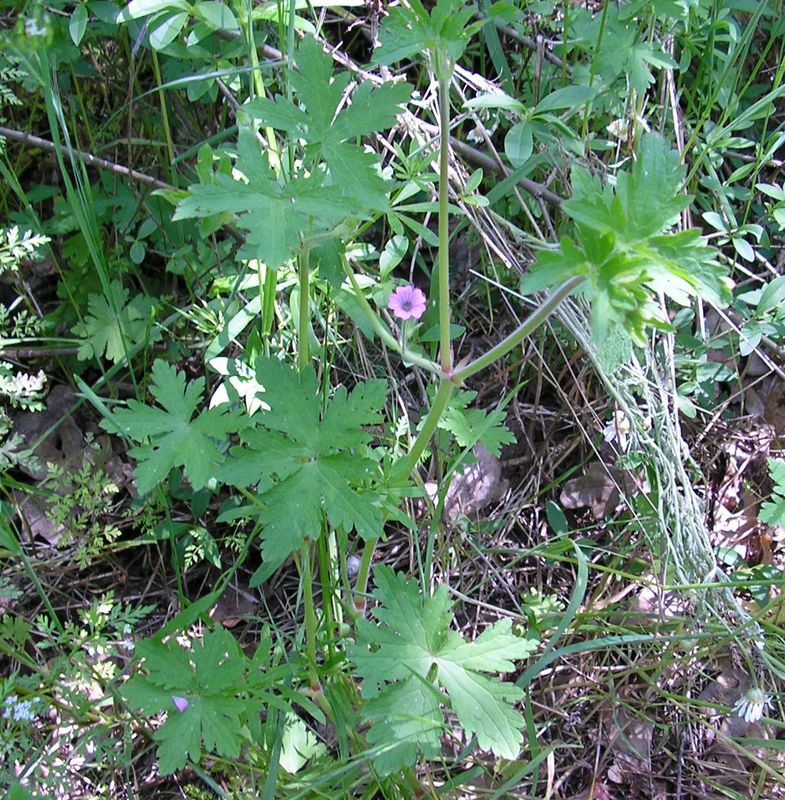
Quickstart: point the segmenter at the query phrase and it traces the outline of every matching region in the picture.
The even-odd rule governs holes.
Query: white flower
[[[734,706],[733,711],[748,723],[752,723],[756,722],[762,718],[765,712],[771,704],[771,698],[766,695],[763,691],[756,687],[752,686],[739,699]]]
[[[30,37],[40,37],[46,35],[46,28],[38,25],[37,21],[33,18],[29,17],[24,20],[25,34]]]
[[[614,412],[613,419],[604,427],[603,434],[605,441],[610,442],[617,438],[620,448],[626,452],[628,441],[628,436],[631,430],[631,423],[624,411],[618,410]]]
[[[35,719],[34,701],[28,700],[20,700],[17,696],[12,694],[6,697],[4,701],[5,707],[3,714],[3,718],[15,721],[31,721]]]

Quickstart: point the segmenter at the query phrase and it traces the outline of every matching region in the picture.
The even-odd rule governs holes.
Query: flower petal
[[[182,713],[189,707],[190,703],[186,698],[180,696],[172,695],[172,700],[177,709]]]

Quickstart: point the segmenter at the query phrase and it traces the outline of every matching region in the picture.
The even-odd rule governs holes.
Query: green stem
[[[29,578],[47,611],[53,624],[57,629],[59,633],[64,634],[64,628],[47,595],[17,535],[10,522],[11,516],[11,508],[10,504],[0,501],[0,512],[4,513],[8,512],[9,523],[0,526],[3,547],[21,562]]]
[[[376,537],[365,541],[361,558],[361,562],[356,579],[355,588],[354,608],[358,617],[364,618],[367,601],[366,597],[367,591],[367,587],[371,564],[377,540]]]
[[[443,372],[447,374],[451,372],[452,362],[450,346],[450,315],[449,264],[449,214],[448,207],[449,193],[448,172],[450,107],[449,102],[449,76],[440,77],[438,83],[439,99],[440,149],[439,180],[439,252],[438,256],[440,351],[440,359]]]
[[[277,283],[277,270],[273,269],[267,266],[263,284],[262,311],[262,338],[267,342],[272,331],[273,321],[275,313],[275,303]]]
[[[601,50],[604,36],[609,4],[606,3],[602,11],[598,35],[594,50],[592,56],[588,85],[592,88],[597,68],[597,62],[598,56]],[[588,130],[589,112],[591,103],[587,102],[584,107],[583,126],[583,132],[582,137],[584,141],[588,138]],[[564,29],[566,34],[566,26]]]
[[[440,381],[435,398],[421,429],[416,438],[409,453],[393,465],[391,472],[391,479],[405,479],[414,471],[421,456],[431,439],[446,408],[456,384],[450,380],[445,378]]]
[[[452,381],[457,385],[503,356],[516,346],[542,324],[562,301],[577,287],[586,280],[586,276],[578,275],[570,278],[544,300],[538,308],[517,328],[513,332],[483,355],[463,367],[456,370],[452,375]]]
[[[298,319],[298,369],[303,370],[308,364],[310,359],[308,334],[310,321],[309,314],[309,280],[310,246],[306,243],[301,247],[298,257],[299,288]]]
[[[261,299],[262,317],[262,337],[267,348],[273,324],[277,281],[277,270],[267,266],[264,284],[260,279],[259,290],[262,295]],[[264,83],[255,42],[252,17],[253,7],[251,1],[247,0],[245,5],[247,21],[246,30],[246,36],[251,57],[252,73],[251,96],[265,97]],[[270,155],[270,164],[277,174],[281,174],[280,153],[273,128],[268,126],[264,129]]]
[[[316,689],[320,683],[318,679],[316,656],[316,645],[317,623],[314,603],[310,543],[306,540],[301,547],[301,562],[305,611],[306,648],[311,684],[312,688]]]
[[[174,165],[175,161],[175,154],[164,93],[162,88],[162,82],[160,68],[156,50],[151,48],[153,70],[155,79],[159,90],[159,101],[161,110],[162,120],[168,155],[168,162],[167,171],[169,175],[169,181],[173,186],[177,185],[175,177]]]
[[[328,655],[331,659],[335,651],[335,641],[337,637],[335,584],[333,564],[333,556],[330,551],[330,546],[335,540],[335,533],[329,534],[327,530],[326,520],[323,520],[323,531],[318,543],[319,575],[322,594],[322,606],[324,617],[324,626],[327,636]]]

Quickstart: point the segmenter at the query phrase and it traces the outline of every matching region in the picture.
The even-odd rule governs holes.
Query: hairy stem
[[[446,408],[455,386],[454,382],[445,378],[440,381],[435,398],[421,429],[415,440],[409,453],[394,465],[391,472],[391,477],[395,479],[404,479],[412,473],[435,431],[440,420]]]
[[[450,318],[449,269],[449,217],[448,202],[449,196],[448,173],[449,165],[448,161],[450,141],[449,132],[449,77],[440,77],[438,82],[439,92],[440,154],[439,173],[439,251],[438,258],[440,349],[440,360],[443,372],[449,375],[452,365],[450,342]]]
[[[176,185],[175,165],[175,153],[164,92],[162,88],[163,84],[156,50],[151,47],[152,63],[156,83],[159,88],[159,98],[163,128],[164,132],[168,156],[168,162],[167,169],[171,183]]]
[[[310,321],[309,314],[309,282],[310,248],[307,243],[302,246],[298,256],[299,291],[298,314],[298,369],[303,370],[308,364],[310,359],[308,334]]]
[[[312,688],[316,689],[320,684],[316,667],[316,644],[317,624],[314,601],[311,556],[311,544],[306,540],[301,547],[301,573],[303,584],[303,591],[305,610],[306,647],[309,673]]]
[[[584,275],[572,276],[545,299],[542,303],[523,323],[504,339],[484,354],[465,366],[456,370],[452,376],[452,380],[458,385],[469,377],[475,374],[506,354],[541,325],[562,301],[577,287],[587,279]]]

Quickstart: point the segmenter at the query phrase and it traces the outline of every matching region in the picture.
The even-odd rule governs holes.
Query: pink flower
[[[180,713],[184,712],[189,706],[189,702],[186,698],[179,696],[173,695],[171,697],[174,704]]]
[[[399,286],[388,300],[388,307],[398,319],[407,320],[412,318],[419,319],[425,311],[426,307],[426,298],[423,292],[419,289],[411,285]]]

